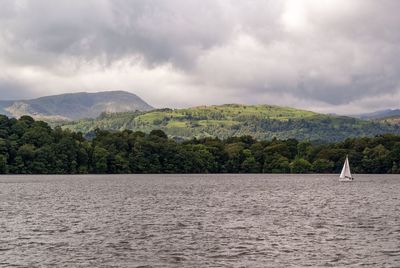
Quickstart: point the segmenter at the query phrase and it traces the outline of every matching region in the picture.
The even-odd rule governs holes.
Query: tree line
[[[0,174],[85,174],[90,173],[101,174],[140,173],[336,173],[340,172],[345,156],[349,154],[352,170],[356,173],[400,173],[400,136],[388,134],[372,137],[350,138],[342,142],[317,144],[293,139],[281,140],[258,141],[250,136],[232,137],[223,140],[216,138],[207,138],[178,141],[171,139],[161,130],[154,130],[147,134],[142,132],[129,130],[115,131],[96,130],[92,138],[86,139],[82,134],[64,130],[60,127],[52,128],[45,122],[33,120],[30,116],[22,116],[19,120],[0,115]]]

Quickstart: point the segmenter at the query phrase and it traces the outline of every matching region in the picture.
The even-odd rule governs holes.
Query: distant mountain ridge
[[[89,93],[84,92],[78,93],[72,93],[50,96],[27,100],[5,101],[0,101],[0,114],[4,114],[8,116],[17,117],[24,115],[29,115],[37,119],[47,121],[66,121],[77,120],[85,118],[97,118],[102,112],[113,113],[125,112],[144,111],[148,111],[154,108],[148,104],[135,94],[124,91],[103,91],[105,92]]]
[[[397,116],[400,116],[400,109],[387,109],[385,110],[381,110],[369,113],[360,114],[354,115],[349,115],[349,116],[366,120],[375,120],[380,119]]]

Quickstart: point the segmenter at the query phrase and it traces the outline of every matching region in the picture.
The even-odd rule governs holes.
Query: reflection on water
[[[339,183],[336,176],[314,175],[122,175],[111,176],[0,176],[0,267],[35,267],[288,267],[292,266],[349,267],[396,267],[400,266],[400,176],[382,175],[358,175],[354,183]]]

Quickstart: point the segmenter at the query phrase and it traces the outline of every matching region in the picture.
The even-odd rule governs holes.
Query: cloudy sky
[[[390,108],[400,108],[400,0],[157,0],[2,0],[0,11],[0,99],[28,98],[61,93],[86,91],[91,92],[106,90],[126,90],[137,94],[155,107],[184,107],[203,104],[240,103],[253,104],[264,103],[298,107],[322,112],[353,113]]]

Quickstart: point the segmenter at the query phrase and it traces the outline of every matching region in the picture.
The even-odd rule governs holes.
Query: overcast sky
[[[2,0],[0,11],[0,99],[28,98],[46,95],[81,91],[126,90],[137,94],[152,105],[158,107],[185,107],[204,104],[238,103],[251,104],[263,103],[298,107],[322,112],[355,113],[390,108],[400,108],[400,0],[169,0]]]

